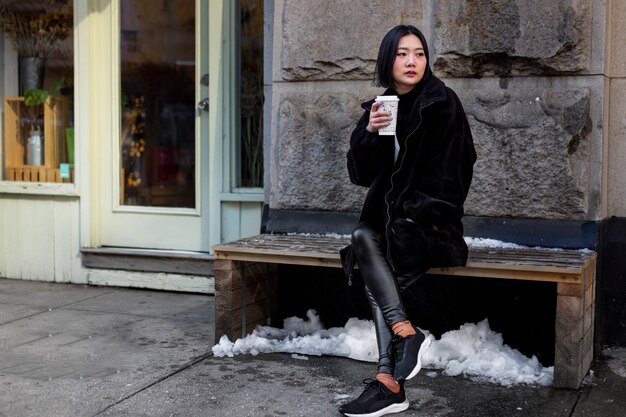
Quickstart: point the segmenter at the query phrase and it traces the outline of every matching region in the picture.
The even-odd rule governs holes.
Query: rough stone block
[[[272,201],[272,206],[279,208],[330,210],[343,211],[358,211],[365,197],[366,188],[351,185],[346,167],[346,154],[349,148],[349,138],[362,112],[360,104],[365,98],[346,93],[286,93],[279,96],[278,137],[278,156],[276,165],[277,175],[276,192],[271,194],[277,199]]]
[[[470,123],[478,155],[474,171],[474,177],[466,205],[466,214],[494,217],[517,217],[559,219],[586,218],[589,214],[590,183],[591,137],[590,93],[588,89],[558,89],[554,88],[518,89],[487,89],[481,90],[458,90]]]
[[[489,0],[441,0],[436,3],[436,38],[434,42],[438,54],[434,66],[439,73],[453,77],[507,76],[512,75],[573,73],[587,70],[590,64],[592,29],[591,0]]]
[[[282,26],[281,75],[284,80],[296,81],[309,80],[343,80],[372,79],[379,45],[387,31],[401,22],[418,26],[421,24],[425,0],[386,0],[383,8],[380,2],[345,0],[311,0],[309,1],[284,1],[282,17]]]

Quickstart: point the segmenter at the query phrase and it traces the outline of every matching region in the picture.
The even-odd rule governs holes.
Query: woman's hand
[[[378,130],[384,127],[389,125],[391,122],[391,117],[389,113],[381,110],[377,110],[384,104],[381,102],[374,102],[371,109],[370,113],[369,122],[366,128],[366,130],[372,133],[378,132]]]

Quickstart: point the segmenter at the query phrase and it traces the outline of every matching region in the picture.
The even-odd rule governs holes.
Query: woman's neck
[[[398,94],[399,95],[404,95],[412,91],[415,87],[415,85],[413,88],[409,88],[399,89],[396,87],[394,87],[394,88]]]

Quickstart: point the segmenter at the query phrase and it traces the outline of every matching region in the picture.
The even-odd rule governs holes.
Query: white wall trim
[[[6,181],[2,181],[0,184],[0,194],[16,194],[39,195],[71,197],[78,197],[80,194],[77,187],[73,184],[46,183],[30,182]]]

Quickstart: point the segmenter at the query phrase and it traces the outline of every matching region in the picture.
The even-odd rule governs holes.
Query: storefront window
[[[164,1],[142,0],[121,0],[121,69],[121,121],[120,152],[121,204],[131,206],[195,208],[196,150],[195,122],[196,118],[195,91],[195,73],[196,69],[195,50],[195,0]]]
[[[240,0],[240,16],[241,20],[240,41],[240,120],[240,187],[263,187],[263,38],[263,0]]]
[[[3,92],[3,179],[10,181],[43,182],[74,182],[74,97],[73,0],[5,0],[0,3],[0,28],[8,42],[4,42],[4,47],[11,50],[3,54],[5,88]]]

